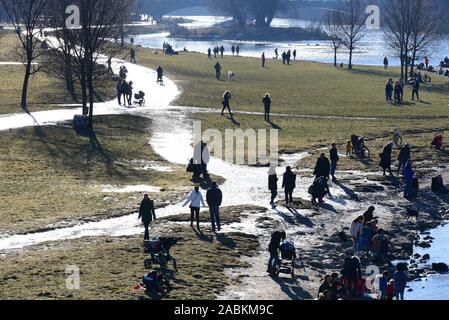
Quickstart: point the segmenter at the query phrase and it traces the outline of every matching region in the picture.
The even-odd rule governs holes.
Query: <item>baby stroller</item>
[[[355,155],[361,159],[363,159],[366,157],[370,158],[370,152],[369,148],[365,145],[365,137],[360,137],[356,135],[352,135],[351,137],[351,141],[353,148],[352,153],[353,151],[353,155]]]
[[[140,91],[134,95],[135,100],[135,104],[138,104],[140,106],[144,106],[146,102],[145,99],[145,93],[142,91]]]
[[[281,256],[277,264],[272,267],[270,274],[271,276],[277,278],[280,273],[285,274],[291,274],[292,279],[296,279],[295,271],[296,265],[295,261],[297,256],[296,255],[296,251],[295,246],[292,242],[288,241],[284,241],[281,245],[279,249],[281,254]]]
[[[141,283],[137,284],[135,288],[136,289],[144,289],[146,294],[150,294],[150,293],[155,291],[156,292],[163,295],[167,294],[171,289],[169,279],[162,275],[159,275],[156,271],[152,271],[144,276]]]
[[[170,250],[178,241],[177,239],[170,237],[160,237],[154,240],[145,240],[144,243],[145,250],[144,252],[150,255],[150,258],[145,259],[144,266],[147,270],[151,268],[153,264],[159,264],[161,269],[161,270],[165,270],[170,260],[173,264],[174,271],[178,271],[176,259],[170,255]]]

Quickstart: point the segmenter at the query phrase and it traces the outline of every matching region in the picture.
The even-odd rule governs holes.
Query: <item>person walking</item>
[[[148,240],[150,239],[149,234],[149,225],[153,222],[151,221],[156,220],[156,217],[154,205],[154,201],[150,199],[148,194],[145,194],[140,206],[138,219],[142,221],[143,224],[145,229],[144,236],[144,240]]]
[[[223,100],[222,102],[223,108],[221,113],[223,117],[224,116],[224,112],[226,109],[228,110],[231,117],[233,116],[232,112],[231,111],[230,105],[230,101],[232,98],[231,93],[228,91],[226,91],[223,96]]]
[[[112,63],[112,57],[109,57],[107,61],[108,72],[111,76],[113,74]]]
[[[136,53],[134,48],[131,48],[130,53],[131,59],[131,63],[135,63],[133,64],[137,63],[136,58]]]
[[[383,63],[384,65],[384,69],[387,70],[388,68],[389,62],[387,57],[385,55]]]
[[[279,56],[278,49],[277,47],[274,52],[275,52],[275,58],[273,58],[277,60]]]
[[[271,166],[268,173],[269,177],[268,178],[268,189],[270,190],[271,194],[271,198],[270,205],[274,208],[275,206],[274,201],[278,193],[277,191],[278,189],[278,178],[276,172],[276,168],[275,166]]]
[[[235,51],[236,49],[234,45],[232,45],[231,50],[233,57],[235,55]]]
[[[285,231],[281,230],[282,231],[276,231],[272,234],[268,248],[268,249],[270,256],[268,263],[268,265],[267,272],[270,273],[275,265],[278,265],[280,261],[279,258],[279,253],[278,251],[281,244],[286,238],[286,234]]]
[[[240,48],[238,44],[236,47],[236,53],[238,57],[240,53]]]
[[[418,102],[420,99],[419,93],[420,89],[420,83],[421,81],[419,77],[416,77],[413,82],[412,100],[415,100],[415,95],[416,95]]]
[[[270,121],[271,101],[272,103],[271,98],[269,93],[267,93],[263,99],[262,101],[264,105],[264,117],[265,121]]]
[[[428,56],[425,56],[424,61],[426,69],[426,71],[429,67],[429,60]]]
[[[221,223],[219,210],[222,203],[223,195],[216,182],[212,182],[212,184],[211,188],[207,191],[206,196],[206,201],[209,207],[210,215],[211,217],[212,231],[215,232],[217,228],[218,231],[222,230],[221,229]]]
[[[340,159],[339,158],[338,151],[337,147],[335,143],[333,143],[330,152],[330,160],[331,162],[330,173],[332,177],[332,181],[335,182],[338,180],[335,178],[336,168],[337,170],[337,165]]]
[[[409,144],[405,144],[401,149],[397,159],[399,163],[398,166],[397,174],[399,174],[402,168],[403,170],[408,160],[410,160],[411,156],[410,146]]]
[[[220,62],[217,62],[214,67],[216,74],[216,78],[219,80],[221,76],[221,72],[222,68],[220,64],[218,63]]]
[[[219,50],[221,55],[222,60],[224,58],[224,54],[225,50],[224,46],[222,45]]]
[[[118,102],[120,106],[122,105],[121,101],[122,93],[122,89],[124,81],[121,77],[120,80],[118,80],[116,87],[117,96]],[[124,103],[126,104],[125,100]]]
[[[284,188],[285,194],[285,199],[286,207],[288,208],[291,203],[292,205],[293,201],[293,192],[296,187],[296,176],[292,171],[291,167],[287,165],[286,170],[285,174],[284,172],[282,186]]]
[[[412,199],[414,197],[413,186],[414,173],[411,160],[408,160],[404,168],[403,177],[404,175],[405,185],[404,194],[404,198],[408,199]]]
[[[212,51],[210,47],[207,52],[208,58],[209,59],[211,59],[212,53]]]
[[[158,66],[157,71],[157,83],[163,84],[163,70],[161,66]]]
[[[296,60],[297,52],[295,48],[293,51],[293,56],[295,62]]]
[[[183,205],[183,207],[190,203],[191,219],[191,226],[193,229],[194,218],[196,218],[196,222],[198,230],[200,230],[200,219],[199,217],[201,205],[205,206],[204,200],[198,186],[196,186],[192,192],[191,192],[186,201]]]
[[[328,158],[327,159],[324,153],[322,153],[318,159],[314,170],[314,174],[316,178],[324,177],[328,180],[329,179],[330,171],[330,162]]]
[[[265,54],[265,52],[263,52],[262,55],[262,68],[265,68],[266,59]]]
[[[383,170],[383,175],[385,176],[388,169],[390,176],[394,176],[393,175],[391,168],[391,160],[392,154],[393,142],[391,142],[384,147],[381,154],[380,155],[381,160],[380,162],[380,166]]]

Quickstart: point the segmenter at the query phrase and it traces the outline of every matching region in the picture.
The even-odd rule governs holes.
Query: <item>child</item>
[[[346,147],[346,156],[349,157],[351,156],[352,150],[352,145],[351,141],[348,141]]]
[[[387,289],[388,283],[387,281],[388,277],[388,273],[386,270],[379,279],[379,283],[380,299],[383,300],[387,300]]]
[[[395,293],[394,281],[393,279],[388,282],[388,283],[386,291],[387,295],[387,300],[393,300]]]

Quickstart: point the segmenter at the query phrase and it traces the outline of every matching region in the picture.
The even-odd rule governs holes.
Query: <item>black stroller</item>
[[[145,253],[149,254],[151,258],[145,259],[144,264],[145,269],[151,269],[153,264],[159,264],[162,271],[166,269],[170,260],[173,264],[174,271],[178,271],[177,266],[176,258],[170,255],[170,249],[179,241],[175,238],[169,237],[160,237],[154,240],[144,240]]]
[[[143,276],[142,282],[137,284],[134,289],[141,289],[145,290],[145,293],[148,294],[155,292],[163,296],[167,294],[171,291],[171,286],[168,278],[164,276],[157,273],[157,271],[152,271]]]
[[[271,270],[270,275],[275,278],[279,277],[279,273],[286,274],[290,274],[293,280],[296,280],[295,269],[297,267],[296,262],[296,251],[294,243],[289,241],[284,241],[281,245],[279,249],[281,254],[281,256],[278,262]],[[300,267],[304,267],[304,266],[301,261],[302,266]]]
[[[145,106],[146,101],[145,100],[145,93],[142,91],[140,91],[134,95],[135,100],[135,104],[138,104],[140,106]]]

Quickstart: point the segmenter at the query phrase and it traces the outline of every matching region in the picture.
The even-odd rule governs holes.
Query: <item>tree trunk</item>
[[[338,49],[335,45],[334,47],[334,67],[337,67],[337,51]]]
[[[27,111],[27,95],[31,70],[31,62],[32,61],[28,60],[26,66],[25,74],[24,77],[22,93],[21,100],[21,106],[24,111]]]
[[[353,48],[351,44],[349,51],[349,62],[348,69],[351,70],[352,70],[353,67],[352,62],[353,52]]]

